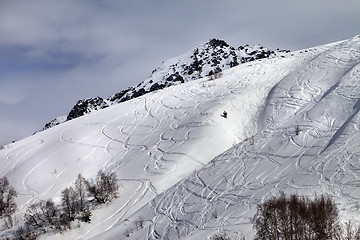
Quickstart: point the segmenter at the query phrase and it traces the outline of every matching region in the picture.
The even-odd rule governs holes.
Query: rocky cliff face
[[[43,130],[52,127],[65,121],[71,120],[97,110],[105,108],[111,105],[129,100],[143,95],[147,93],[165,88],[171,86],[217,74],[227,69],[231,68],[240,64],[264,58],[269,58],[277,56],[284,56],[290,51],[286,50],[270,50],[260,45],[256,45],[252,46],[246,45],[235,48],[226,43],[224,40],[212,39],[200,45],[193,50],[183,55],[166,60],[157,68],[152,72],[151,76],[134,87],[130,87],[115,94],[106,99],[99,97],[79,100],[66,117],[57,118],[46,124]]]
[[[94,111],[108,107],[111,103],[110,103],[106,100],[100,97],[94,97],[96,98],[92,98],[81,100],[79,100],[76,105],[72,108],[67,117],[66,120],[71,120]]]

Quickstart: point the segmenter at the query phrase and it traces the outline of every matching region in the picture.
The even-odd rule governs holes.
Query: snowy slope
[[[251,138],[245,140],[217,157],[204,167],[157,197],[128,219],[95,239],[127,239],[126,235],[130,233],[130,239],[205,239],[220,231],[235,239],[244,236],[251,240],[254,234],[250,220],[254,213],[259,202],[282,191],[289,193],[297,193],[311,196],[315,194],[330,194],[339,206],[341,216],[346,220],[355,220],[360,218],[359,202],[360,198],[360,113],[360,37],[354,39],[309,50],[303,59],[297,58],[296,64],[289,59],[281,62],[258,62],[245,73],[241,74],[241,66],[228,76],[232,80],[244,78],[257,82],[262,80],[267,83],[272,82],[272,87],[264,91],[267,95],[262,104],[256,118],[258,133]],[[145,229],[137,229],[134,224],[137,219],[145,219]],[[295,126],[299,126],[300,134],[295,135]],[[283,70],[293,69],[284,75]]]
[[[57,126],[23,140],[7,146],[0,153],[2,175],[6,175],[11,183],[20,193],[18,199],[20,210],[18,218],[23,214],[28,205],[40,199],[57,198],[58,204],[61,190],[74,182],[78,173],[82,173],[87,178],[93,177],[99,169],[116,172],[121,186],[120,197],[109,209],[109,213],[94,213],[93,223],[68,234],[83,235],[85,239],[98,234],[137,210],[160,193],[206,164],[213,158],[227,149],[255,133],[255,127],[249,128],[257,111],[256,107],[264,96],[253,96],[253,92],[248,90],[264,89],[263,82],[254,82],[253,87],[245,86],[250,79],[243,82],[222,80],[210,81],[203,79],[196,82],[181,85],[131,100]],[[224,110],[232,112],[228,119],[220,117]],[[247,104],[248,99],[253,99],[254,106]],[[238,100],[245,101],[243,105],[236,104]],[[271,81],[264,86],[271,87]],[[65,235],[58,235],[60,239]]]
[[[326,193],[333,196],[343,216],[350,218],[359,218],[360,182],[360,117],[359,113],[360,107],[360,37],[299,52],[287,57],[259,60],[226,70],[221,78],[214,80],[204,78],[150,93],[64,123],[0,149],[0,176],[6,176],[19,193],[17,200],[19,210],[16,215],[20,225],[22,216],[28,205],[38,200],[52,198],[60,204],[60,191],[74,182],[78,173],[82,173],[86,178],[94,177],[99,169],[117,173],[120,188],[119,197],[111,203],[94,210],[91,223],[61,234],[55,233],[44,235],[43,239],[204,239],[219,231],[225,231],[231,236],[244,234],[249,240],[254,233],[249,218],[253,216],[257,203],[280,191],[297,192],[301,194]],[[145,228],[136,230],[135,223],[136,219],[144,219]],[[296,125],[301,130],[299,135],[294,134]],[[229,113],[227,119],[221,116],[224,110]],[[1,232],[4,236],[11,234],[10,230]]]
[[[57,118],[46,124],[43,130],[47,129],[62,123],[101,109],[107,108],[111,105],[126,101],[144,95],[144,94],[205,77],[216,74],[240,64],[249,62],[265,58],[271,58],[277,56],[287,56],[290,50],[270,50],[260,45],[251,46],[247,45],[234,48],[222,40],[214,39],[210,40],[196,47],[195,49],[184,54],[164,61],[161,65],[152,71],[151,76],[141,82],[136,86],[128,88],[118,92],[106,99],[98,97],[79,100],[70,111],[67,116],[61,118]]]

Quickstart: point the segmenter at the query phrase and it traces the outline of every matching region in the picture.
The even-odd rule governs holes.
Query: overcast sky
[[[165,59],[185,53],[211,38],[223,39],[234,47],[246,44],[259,44],[272,49],[276,48],[298,50],[353,37],[360,33],[360,0],[303,0],[299,1],[285,0],[182,0],[177,1],[173,0],[51,0],[0,0],[0,145],[25,137],[42,128],[44,124],[58,116],[66,115],[78,99],[100,96],[105,98],[129,86],[136,85],[150,75],[152,71]]]

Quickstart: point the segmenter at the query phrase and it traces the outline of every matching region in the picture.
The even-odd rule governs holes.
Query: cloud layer
[[[39,0],[33,1],[0,1],[0,145],[26,136],[43,127],[44,123],[60,115],[65,115],[78,99],[100,95],[106,97],[129,86],[135,85],[146,78],[165,59],[184,53],[199,44],[213,37],[221,38],[235,46],[243,44],[261,44],[270,48],[301,49],[349,38],[359,33],[358,29],[360,4],[358,0],[335,1],[323,0],[287,1],[283,0],[263,1],[220,1],[210,0],[176,1],[154,0],[156,1],[107,0],[71,1]]]

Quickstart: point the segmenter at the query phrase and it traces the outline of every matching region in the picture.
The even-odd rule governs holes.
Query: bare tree
[[[99,203],[105,203],[112,200],[113,198],[117,197],[117,192],[119,187],[117,183],[117,177],[115,173],[106,174],[104,171],[100,170],[97,175],[95,179],[87,182],[87,188],[90,196],[91,196]]]
[[[77,194],[73,187],[69,187],[64,189],[63,189],[61,193],[62,197],[62,205],[64,209],[64,211],[70,221],[74,220],[74,219],[76,215],[79,211],[78,195]]]
[[[20,226],[14,233],[14,239],[17,240],[36,240],[38,237],[36,233],[34,233],[29,225],[25,224],[24,226]]]
[[[144,227],[144,220],[140,215],[139,217],[135,222],[136,228],[139,229],[143,229]]]
[[[0,179],[0,218],[4,218],[5,223],[8,228],[10,228],[13,226],[13,222],[12,215],[15,211],[17,207],[15,202],[15,198],[17,194],[16,190],[10,185],[8,179],[5,177],[1,178]]]
[[[48,201],[40,201],[36,203],[30,205],[27,209],[24,216],[25,223],[30,226],[37,228],[40,228],[48,226],[54,227],[56,226],[58,222],[59,212],[53,201],[50,199],[46,200]]]
[[[343,229],[340,229],[340,231],[341,235],[339,235],[338,239],[345,240],[360,240],[360,225],[358,225],[356,226],[353,222],[349,220],[350,221],[346,222],[343,226]]]
[[[310,224],[310,228],[314,231],[315,238],[320,240],[321,239],[334,239],[335,236],[339,227],[338,218],[338,210],[335,204],[330,197],[326,197],[322,195],[319,197],[315,197],[315,199],[309,203],[310,218],[309,220]]]
[[[86,209],[82,211],[81,214],[81,219],[82,221],[87,223],[91,222],[91,220],[92,212],[88,209]]]
[[[340,239],[340,227],[338,217],[338,211],[335,204],[330,197],[322,196],[311,199],[294,195],[287,198],[283,192],[279,197],[273,197],[263,203],[258,205],[256,214],[253,219],[254,226],[256,230],[256,239],[309,239],[316,239],[320,240],[331,239]]]
[[[80,174],[78,174],[78,176],[75,182],[75,191],[77,192],[78,198],[79,211],[83,211],[85,208],[86,192],[87,188],[86,183],[86,179]]]

